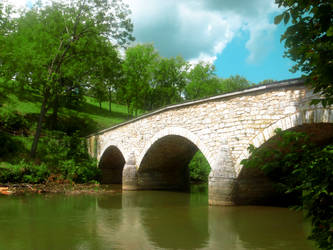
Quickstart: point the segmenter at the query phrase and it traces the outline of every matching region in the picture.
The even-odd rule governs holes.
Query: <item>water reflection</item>
[[[154,191],[148,191],[132,192],[134,191],[104,195],[97,195],[63,196],[59,195],[47,196],[13,197],[0,197],[0,225],[3,230],[0,235],[0,249],[166,249],[234,249],[238,250],[249,249],[312,249],[310,242],[306,241],[303,227],[302,216],[284,208],[262,207],[207,207],[207,192],[185,193]]]
[[[134,194],[133,192],[125,193],[123,196],[124,203],[130,208],[139,208],[142,225],[150,241],[156,246],[163,248],[195,249],[203,247],[209,239],[208,228],[208,210],[207,203],[196,206],[194,204],[190,205],[191,201],[191,196],[186,193],[181,193],[161,191],[147,191]]]
[[[304,223],[301,214],[293,212],[284,208],[252,206],[242,206],[238,207],[210,207],[209,212],[209,229],[211,236],[208,248],[215,249],[219,246],[223,245],[227,249],[235,249],[237,250],[248,249],[313,249],[311,242],[307,241],[304,231]]]

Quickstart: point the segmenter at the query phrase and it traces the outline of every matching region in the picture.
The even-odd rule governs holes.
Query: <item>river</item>
[[[7,197],[0,197],[0,250],[44,250],[124,249],[190,249],[243,250],[266,249],[309,250],[314,249],[311,242],[306,239],[306,233],[309,225],[303,221],[301,213],[297,213],[286,208],[258,206],[240,206],[230,207],[208,206],[207,188],[203,187],[195,187],[190,193],[159,191],[142,191],[116,192],[111,194],[85,195],[31,195]]]

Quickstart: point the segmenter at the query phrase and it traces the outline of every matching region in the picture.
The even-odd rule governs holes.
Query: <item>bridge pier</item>
[[[209,180],[208,199],[209,205],[219,205],[224,206],[235,205],[234,196],[236,185],[236,179],[232,178],[218,177],[209,176]]]
[[[210,205],[234,205],[235,201],[234,197],[237,181],[230,150],[228,145],[227,140],[223,140],[215,164],[212,168],[209,178],[208,200]]]
[[[122,177],[122,189],[125,190],[137,190],[139,189],[138,182],[138,177],[136,163],[135,157],[134,153],[131,153],[124,166]]]

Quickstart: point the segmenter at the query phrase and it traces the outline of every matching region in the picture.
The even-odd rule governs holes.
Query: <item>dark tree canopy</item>
[[[291,19],[291,24],[282,36],[280,41],[285,41],[285,55],[297,63],[292,68],[293,72],[300,70],[304,73],[304,76],[308,84],[312,86],[315,92],[323,93],[325,99],[321,101],[323,105],[329,105],[333,103],[333,26],[333,4],[332,0],[305,0],[301,1],[297,0],[275,0],[279,7],[285,8],[282,14],[275,17],[275,23],[277,24],[284,20],[284,24],[288,24]]]

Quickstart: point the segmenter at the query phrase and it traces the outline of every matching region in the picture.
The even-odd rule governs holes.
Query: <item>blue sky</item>
[[[132,19],[134,23],[134,35],[139,43],[152,42],[162,55],[167,57],[181,55],[187,60],[195,63],[201,60],[214,63],[217,75],[223,78],[238,74],[245,77],[250,81],[256,83],[266,79],[281,80],[299,77],[300,73],[293,74],[289,70],[293,64],[289,59],[283,57],[284,48],[280,41],[280,37],[286,28],[282,23],[278,26],[273,24],[274,16],[282,12],[272,0],[150,0],[125,0],[129,5],[132,11]]]
[[[281,33],[282,35],[286,27],[281,23],[274,32],[272,41],[267,45],[271,48],[266,55],[255,62],[249,62],[246,60],[248,57],[250,52],[246,49],[245,45],[249,38],[248,32],[243,32],[240,36],[233,39],[226,47],[223,52],[217,55],[217,59],[214,62],[217,75],[221,77],[227,77],[238,74],[245,77],[252,82],[257,83],[265,79],[282,80],[300,77],[301,73],[300,72],[292,73],[288,70],[295,64],[288,58],[283,57],[285,49],[283,45],[280,41]]]
[[[282,12],[272,0],[122,0],[129,5],[132,12],[131,16],[134,26],[135,43],[152,43],[162,56],[169,57],[180,55],[192,63],[202,61],[213,63],[216,67],[217,75],[224,78],[237,74],[243,76],[252,82],[257,83],[265,79],[282,80],[299,77],[300,73],[294,74],[288,71],[294,63],[287,58],[283,58],[284,48],[280,41],[280,37],[285,29],[283,23],[278,26],[273,24],[274,16]],[[35,0],[9,0],[17,6],[28,6]]]

